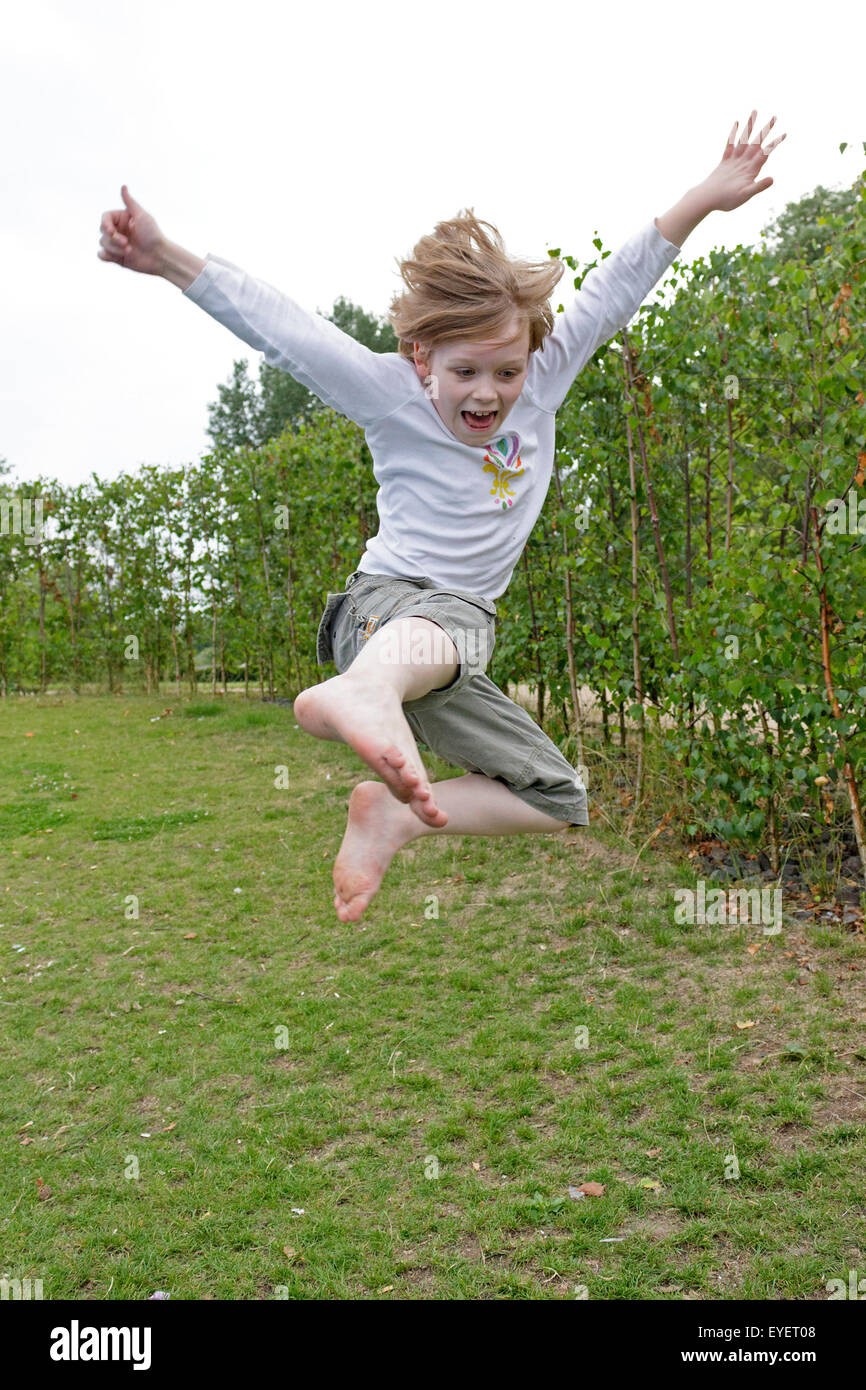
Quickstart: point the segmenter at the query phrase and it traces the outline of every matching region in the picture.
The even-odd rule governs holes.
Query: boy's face
[[[414,359],[418,376],[427,389],[441,419],[457,438],[466,443],[485,444],[498,435],[509,412],[522,391],[529,364],[529,327],[521,326],[515,312],[498,338],[476,342],[457,342],[439,346],[426,358],[421,344],[414,343]],[[470,412],[484,412],[480,419]]]

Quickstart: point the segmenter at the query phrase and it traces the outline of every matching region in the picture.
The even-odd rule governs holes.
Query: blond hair
[[[529,352],[539,349],[554,326],[554,315],[547,301],[566,268],[558,258],[538,263],[509,257],[498,230],[488,222],[478,219],[470,208],[453,219],[437,223],[433,233],[420,238],[410,258],[398,260],[400,274],[408,290],[394,295],[387,318],[399,340],[399,353],[414,361],[414,342],[420,343],[427,354],[447,342],[479,341],[504,331],[507,319],[516,311],[521,329],[529,326]]]

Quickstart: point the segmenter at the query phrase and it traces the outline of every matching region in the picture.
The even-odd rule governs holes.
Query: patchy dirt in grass
[[[397,1277],[411,1286],[419,1298],[435,1298],[437,1294],[437,1288],[436,1277],[433,1270],[430,1266],[425,1265],[399,1271]]]
[[[158,1096],[154,1095],[145,1095],[138,1103],[136,1108],[137,1113],[145,1117],[151,1117],[159,1114],[162,1108],[162,1102]]]
[[[705,1276],[711,1287],[717,1289],[720,1295],[731,1296],[740,1290],[750,1270],[753,1257],[752,1252],[735,1246],[723,1236],[713,1236],[711,1252],[715,1268]]]
[[[621,1234],[632,1234],[636,1236],[646,1236],[656,1240],[665,1240],[679,1238],[686,1224],[681,1215],[672,1210],[661,1209],[640,1215],[633,1215],[627,1218],[626,1224]]]
[[[809,1140],[814,1137],[814,1132],[811,1127],[795,1122],[786,1122],[769,1132],[764,1131],[764,1137],[768,1139],[773,1149],[787,1155],[799,1149],[809,1147]]]
[[[351,1136],[344,1136],[338,1139],[305,1150],[296,1156],[296,1161],[307,1161],[319,1164],[328,1164],[342,1149],[355,1147],[364,1142],[364,1136],[356,1134]]]
[[[846,1125],[862,1127],[866,1118],[866,1077],[858,1076],[858,1085],[854,1086],[847,1078],[837,1076],[824,1079],[822,1084],[824,1091],[824,1098],[813,1106],[813,1127],[818,1128]]]
[[[293,1072],[302,1069],[302,1063],[288,1053],[281,1051],[278,1055],[264,1059],[264,1065],[273,1068],[278,1071]]]

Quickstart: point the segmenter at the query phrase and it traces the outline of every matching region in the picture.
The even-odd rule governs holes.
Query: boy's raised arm
[[[205,260],[166,238],[155,221],[128,192],[126,184],[121,189],[126,208],[103,213],[100,259],[114,262],[132,270],[163,277],[250,346],[263,353],[269,365],[285,370],[330,406],[363,427],[395,409],[408,397],[415,383],[396,354],[377,354],[323,317],[307,311],[288,296],[221,257],[209,254]]]
[[[536,404],[542,409],[552,413],[559,409],[574,380],[598,348],[629,322],[649,292],[680,252],[680,247],[668,241],[653,220],[645,224],[616,251],[586,273],[575,299],[562,313],[556,315],[553,331],[544,341],[543,350],[533,353],[527,378],[527,387]]]
[[[784,134],[764,149],[762,143],[775,121],[775,115],[756,138],[756,143],[748,143],[756,114],[753,110],[740,143],[735,144],[736,121],[729,136],[720,162],[708,177],[685,194],[670,210],[641,228],[616,251],[587,273],[575,301],[558,317],[542,353],[535,353],[530,387],[538,404],[549,411],[558,410],[574,379],[595,351],[628,323],[654,285],[676,257],[685,239],[708,213],[715,210],[730,211],[773,184],[772,178],[755,181],[770,152],[785,138]]]
[[[166,241],[162,249],[162,259],[163,267],[161,273],[163,277],[185,292],[205,267],[206,260],[170,241]]]
[[[705,180],[688,191],[679,202],[654,222],[664,237],[679,246],[709,212],[716,210],[731,211],[774,184],[771,176],[755,183],[759,172],[772,150],[787,137],[784,133],[764,149],[762,143],[777,119],[773,116],[752,144],[749,140],[756,114],[753,109],[740,143],[733,143],[738,124],[735,120],[719,164]]]

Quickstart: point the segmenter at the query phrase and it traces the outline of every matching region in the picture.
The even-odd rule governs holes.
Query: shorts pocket
[[[324,611],[318,628],[316,640],[316,657],[318,665],[324,665],[334,661],[333,644],[333,630],[339,611],[348,597],[348,591],[328,594]]]
[[[446,596],[458,598],[462,601],[481,608],[491,616],[496,617],[497,613],[495,602],[479,596],[462,591],[435,589],[431,594],[445,594]]]
[[[491,601],[457,591],[436,590],[423,596],[423,611],[436,622],[436,610],[441,607],[444,626],[454,642],[457,649],[461,668],[460,679],[463,684],[473,674],[483,673],[489,664],[495,644],[496,608]]]

